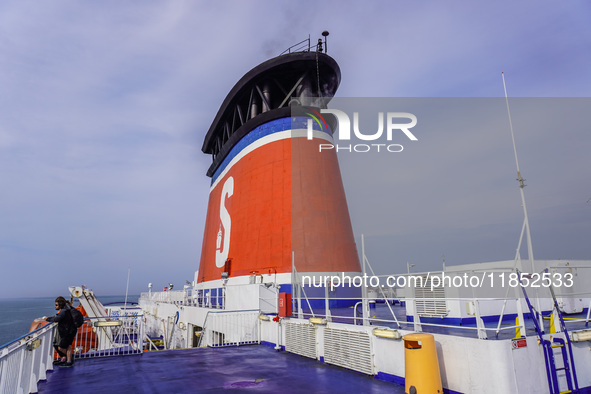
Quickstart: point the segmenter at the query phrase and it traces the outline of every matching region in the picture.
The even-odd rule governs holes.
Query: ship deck
[[[252,390],[262,392],[307,392],[330,393],[336,392],[393,393],[404,393],[404,387],[396,384],[379,380],[369,376],[326,364],[287,352],[278,352],[269,347],[261,345],[220,348],[202,348],[149,352],[138,355],[77,360],[72,368],[55,367],[53,372],[48,372],[47,380],[38,383],[38,393],[77,393],[87,390],[94,393],[112,393],[116,392],[137,393],[184,393]]]

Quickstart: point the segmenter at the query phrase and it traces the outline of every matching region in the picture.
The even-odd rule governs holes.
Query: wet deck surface
[[[368,376],[293,354],[276,351],[269,347],[261,345],[225,348],[204,348],[154,352],[148,352],[141,355],[79,360],[72,368],[56,367],[53,372],[48,372],[47,381],[39,382],[38,393],[79,393],[83,392],[100,393],[183,393],[233,391],[243,391],[301,393],[335,393],[352,392],[375,393],[404,393],[404,387]]]

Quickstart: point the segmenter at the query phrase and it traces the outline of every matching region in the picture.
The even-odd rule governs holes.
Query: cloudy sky
[[[62,1],[42,2],[8,0],[0,4],[0,298],[64,294],[67,285],[86,284],[100,294],[124,294],[128,269],[131,271],[130,293],[140,293],[152,281],[157,289],[169,282],[181,285],[197,270],[205,218],[209,180],[205,175],[211,159],[199,150],[206,132],[225,95],[245,72],[295,43],[329,29],[328,53],[338,61],[343,75],[339,97],[502,97],[501,71],[505,72],[510,97],[545,97],[512,108],[521,166],[529,185],[526,189],[536,258],[591,258],[591,174],[589,126],[581,122],[589,108],[591,85],[591,6],[588,1],[497,1],[493,2],[323,1],[166,1],[119,2]],[[512,258],[523,221],[506,112],[492,112],[492,122],[474,132],[478,119],[454,128],[444,115],[449,135],[424,126],[417,142],[398,155],[362,158],[342,155],[342,170],[356,235],[367,234],[368,258],[383,271],[404,272],[408,260],[424,271],[440,265],[442,254],[450,264]],[[567,102],[552,97],[579,98]]]

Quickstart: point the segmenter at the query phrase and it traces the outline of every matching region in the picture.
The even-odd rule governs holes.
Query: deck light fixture
[[[323,318],[315,317],[310,317],[309,320],[310,323],[318,325],[325,325],[327,324],[327,320]]]
[[[373,331],[373,335],[377,337],[393,339],[401,339],[401,335],[397,330],[386,328],[374,328]]]
[[[94,326],[97,327],[114,327],[123,325],[121,320],[113,320],[111,321],[98,321],[94,323]]]
[[[35,350],[35,349],[41,345],[41,339],[39,338],[37,338],[33,340],[26,345],[26,350],[31,351]]]
[[[581,330],[579,331],[571,331],[571,340],[574,342],[590,341],[591,339],[591,330]]]

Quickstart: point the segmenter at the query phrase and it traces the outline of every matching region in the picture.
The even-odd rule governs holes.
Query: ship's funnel
[[[283,55],[262,63],[247,73],[228,94],[206,136],[202,149],[204,153],[212,155],[213,161],[207,173],[212,179],[200,264],[196,279],[199,283],[224,279],[247,283],[246,278],[270,276],[279,283],[291,283],[292,251],[298,273],[360,272],[360,268],[337,158],[333,150],[319,151],[319,144],[332,140],[330,125],[325,122],[323,127],[315,126],[314,138],[307,139],[307,119],[305,114],[297,115],[293,108],[300,105],[313,107],[317,110],[325,107],[340,83],[340,70],[336,62],[325,53],[308,51]]]

